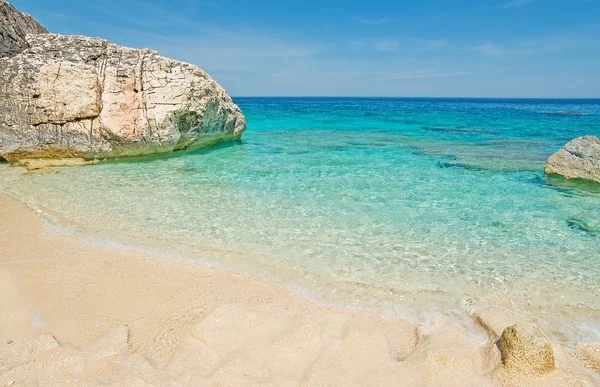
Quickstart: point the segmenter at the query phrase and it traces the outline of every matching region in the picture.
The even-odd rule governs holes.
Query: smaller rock
[[[11,386],[16,382],[13,380],[9,381],[6,383],[6,386]]]
[[[600,183],[600,140],[594,136],[584,136],[573,139],[549,158],[545,168],[545,173],[552,175],[559,175],[569,179],[580,179],[592,181]]]
[[[504,367],[508,372],[536,376],[541,376],[552,372],[556,369],[553,349],[551,344],[536,324],[522,322],[509,327],[504,330],[500,338],[500,350]]]
[[[13,340],[8,340],[7,339],[6,344],[10,344],[9,345],[13,343]]]

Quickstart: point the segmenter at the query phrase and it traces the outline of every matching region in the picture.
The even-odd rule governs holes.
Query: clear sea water
[[[0,189],[25,201],[65,228],[78,231],[95,243],[129,245],[155,252],[157,256],[190,260],[202,265],[223,267],[264,279],[322,303],[383,315],[421,319],[433,312],[462,315],[472,305],[486,301],[531,313],[569,338],[600,339],[600,186],[543,175],[545,160],[569,140],[582,135],[600,135],[600,100],[357,99],[350,98],[236,98],[249,123],[242,140],[204,150],[167,157],[101,163],[85,167],[61,168],[52,173],[26,174],[23,169],[0,165]],[[560,112],[581,112],[577,115],[547,114]]]

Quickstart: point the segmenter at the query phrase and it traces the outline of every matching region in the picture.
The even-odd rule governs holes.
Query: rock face
[[[0,59],[0,156],[14,164],[25,164],[34,159],[56,160],[73,158],[90,160],[162,154],[210,145],[219,141],[239,139],[246,126],[245,118],[223,88],[202,70],[193,65],[161,57],[154,51],[121,47],[99,38],[48,34],[26,36],[26,49],[11,58]]]
[[[46,29],[30,16],[30,15],[18,12],[11,4],[3,0],[0,0],[0,58],[9,57],[16,55],[28,47],[25,37],[29,34],[36,34],[47,33]]]
[[[545,168],[545,173],[550,174],[559,175],[571,179],[583,179],[593,181],[600,183],[600,140],[594,136],[582,136],[574,139],[553,155],[549,159]]]
[[[519,323],[505,329],[500,338],[500,347],[502,359],[505,368],[510,372],[527,375],[536,376],[541,376],[550,373],[556,369],[553,350],[550,342],[536,325],[529,323]]]

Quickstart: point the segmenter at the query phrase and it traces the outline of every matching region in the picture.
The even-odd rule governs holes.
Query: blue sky
[[[12,0],[13,4],[21,11],[31,14],[52,32],[102,37],[118,44],[139,48],[147,47],[158,50],[162,55],[194,63],[208,72],[234,96],[375,96],[486,97],[600,97],[600,0],[446,0],[392,1],[290,0],[286,1],[212,0],[79,0]]]

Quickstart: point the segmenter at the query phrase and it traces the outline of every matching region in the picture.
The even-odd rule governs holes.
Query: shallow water
[[[57,169],[55,173],[25,174],[22,169],[0,164],[0,190],[22,199],[50,216],[54,221],[94,236],[97,243],[126,239],[158,251],[259,276],[319,301],[390,316],[421,318],[432,310],[455,314],[472,303],[501,295],[512,305],[532,311],[545,320],[569,320],[569,327],[555,327],[566,335],[600,339],[600,187],[543,175],[546,158],[572,138],[582,135],[600,135],[600,100],[493,100],[236,98],[250,125],[241,142],[221,145],[207,150],[170,157],[120,162],[108,162],[85,167]],[[577,115],[545,114],[576,111]]]

